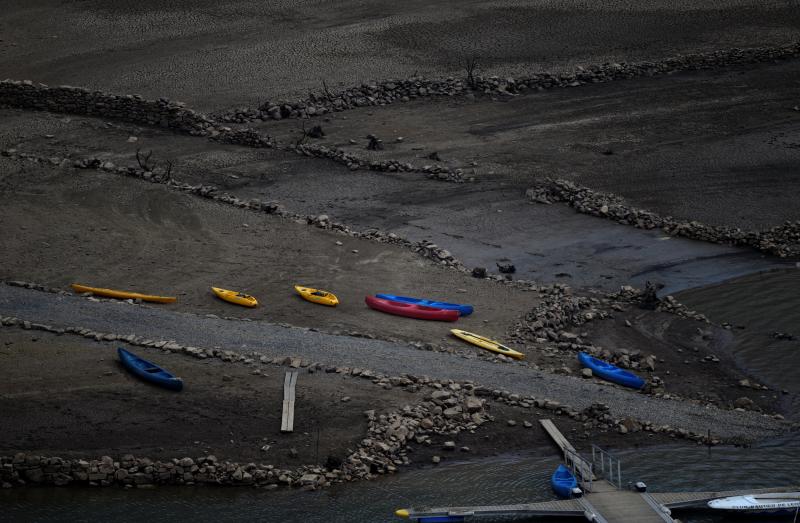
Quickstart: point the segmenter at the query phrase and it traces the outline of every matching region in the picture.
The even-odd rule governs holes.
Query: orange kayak
[[[72,289],[76,292],[81,293],[91,293],[98,296],[120,299],[138,299],[143,301],[161,303],[172,303],[176,301],[176,297],[150,295],[134,292],[92,287],[78,284],[71,284]]]

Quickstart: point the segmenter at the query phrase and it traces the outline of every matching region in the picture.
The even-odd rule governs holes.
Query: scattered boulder
[[[516,272],[515,266],[511,263],[507,261],[503,261],[501,262],[497,262],[496,264],[500,273],[507,274],[512,274]]]
[[[472,269],[472,276],[476,278],[486,278],[487,276],[487,272],[486,268],[482,267],[476,267]]]

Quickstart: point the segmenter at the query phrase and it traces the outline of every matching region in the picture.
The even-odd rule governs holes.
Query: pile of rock
[[[608,317],[609,313],[601,308],[603,304],[599,298],[573,295],[570,287],[559,283],[548,286],[540,286],[538,290],[542,299],[541,303],[519,320],[513,329],[517,335],[521,333],[533,338],[535,342],[544,343],[549,341],[570,344],[582,344],[579,335],[566,331],[569,326],[576,326],[595,319],[602,319]]]
[[[652,372],[656,370],[657,356],[650,354],[646,354],[639,350],[633,350],[623,349],[613,350],[598,348],[591,351],[593,356],[610,362],[621,368],[636,370],[642,370]]]
[[[434,80],[421,77],[414,77],[404,80],[388,80],[373,84],[364,84],[341,91],[335,94],[327,92],[320,94],[310,93],[308,98],[292,102],[284,101],[267,101],[260,105],[258,109],[240,108],[218,116],[221,121],[242,123],[257,120],[277,120],[289,118],[307,118],[364,106],[386,105],[398,102],[407,102],[413,99],[428,97],[455,96],[470,91],[462,80],[451,77],[443,80]]]
[[[642,229],[662,229],[666,234],[715,243],[749,247],[779,257],[800,256],[800,221],[788,222],[765,231],[744,231],[738,228],[706,225],[695,221],[681,221],[670,216],[664,217],[654,213],[626,205],[620,196],[595,191],[567,180],[549,178],[529,189],[526,194],[532,201],[543,203],[565,202],[578,212],[608,219],[627,225]]]
[[[10,280],[4,282],[6,285],[25,288],[35,290],[42,292],[54,293],[59,294],[69,294],[68,292],[56,287],[51,287],[41,284],[16,280]]]
[[[658,301],[654,310],[670,313],[685,318],[703,322],[710,323],[707,317],[701,313],[691,310],[685,304],[678,302],[673,296],[668,295]],[[645,295],[645,291],[628,285],[620,286],[620,291],[607,294],[606,297],[610,300],[617,303],[634,303],[639,304]]]
[[[372,475],[396,472],[397,467],[410,463],[406,447],[410,443],[430,446],[433,442],[432,435],[454,436],[465,430],[473,430],[492,419],[485,411],[485,402],[473,395],[474,387],[469,383],[461,384],[450,381],[445,382],[433,381],[426,384],[434,390],[421,403],[414,406],[406,406],[398,411],[385,415],[375,415],[375,411],[368,411],[367,415],[370,420],[367,437],[361,441],[359,448],[348,457],[342,469],[346,477],[369,479]]]
[[[462,169],[436,165],[425,165],[421,167],[416,167],[409,163],[390,159],[382,160],[374,160],[366,159],[340,149],[323,145],[309,144],[296,144],[284,146],[284,150],[292,151],[308,157],[325,158],[344,165],[353,171],[362,169],[380,172],[415,172],[425,174],[428,179],[458,183],[464,183],[466,179]]]
[[[198,484],[221,485],[248,485],[275,488],[279,486],[300,486],[329,484],[340,477],[339,471],[330,472],[318,467],[301,467],[295,470],[287,470],[264,464],[221,461],[212,455],[196,458],[186,457],[163,460],[155,460],[145,457],[139,459],[128,453],[117,460],[105,455],[98,460],[67,459],[18,453],[13,456],[0,456],[0,482],[3,488],[28,485],[62,485],[117,486],[145,488],[157,485],[193,485]]]
[[[394,79],[352,87],[333,94],[326,89],[323,93],[311,93],[307,98],[293,102],[283,101],[267,101],[257,109],[241,108],[219,115],[218,120],[226,122],[244,122],[314,117],[358,107],[388,105],[395,103],[434,97],[454,97],[479,94],[498,96],[512,96],[531,91],[538,91],[560,87],[575,87],[586,84],[641,77],[646,77],[750,63],[765,62],[794,57],[800,54],[800,43],[783,46],[720,50],[715,52],[690,54],[653,61],[630,63],[609,63],[579,67],[571,73],[544,72],[520,78],[474,76],[472,85],[459,78],[429,79],[418,76],[406,79]]]
[[[220,127],[211,135],[212,139],[219,142],[246,146],[256,148],[273,148],[275,145],[271,138],[267,136],[263,136],[258,132],[252,129],[241,129],[233,130],[227,127]]]
[[[112,118],[147,125],[164,127],[193,135],[209,135],[214,127],[214,123],[207,116],[185,107],[184,103],[171,101],[167,99],[148,100],[138,95],[118,95],[71,86],[50,87],[43,84],[36,84],[27,80],[23,81],[3,80],[0,84],[0,106],[19,107],[29,109]]]

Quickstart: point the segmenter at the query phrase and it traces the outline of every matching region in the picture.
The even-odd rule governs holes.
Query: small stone
[[[500,273],[508,274],[512,274],[516,272],[516,268],[512,263],[505,261],[501,262],[497,262],[496,264]]]
[[[436,455],[432,457],[431,460],[433,464],[439,464],[441,461],[441,457]]]
[[[486,278],[487,274],[487,270],[485,268],[481,267],[476,267],[472,269],[472,276],[476,278]]]
[[[508,419],[507,424],[509,427],[513,427],[517,425],[517,422],[514,420],[509,420]]]
[[[584,368],[581,370],[581,374],[583,378],[591,378],[593,377],[593,373],[591,369],[589,368]]]

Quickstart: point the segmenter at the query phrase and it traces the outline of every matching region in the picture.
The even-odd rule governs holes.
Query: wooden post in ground
[[[295,389],[298,373],[297,371],[289,371],[285,373],[284,386],[284,396],[282,408],[282,413],[281,432],[293,432],[295,400]]]

